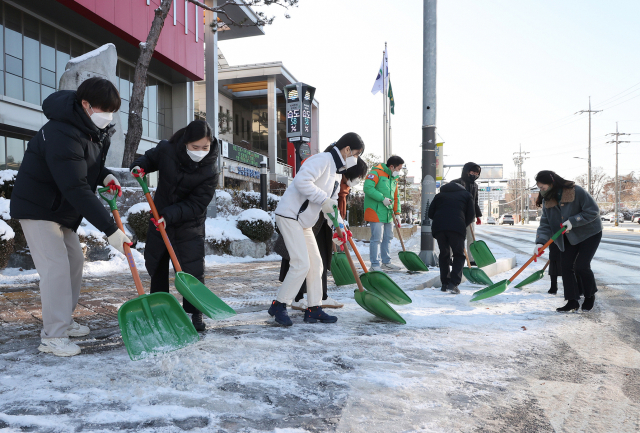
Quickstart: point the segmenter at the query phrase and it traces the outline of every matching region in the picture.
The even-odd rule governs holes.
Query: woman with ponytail
[[[584,312],[593,309],[597,289],[595,279],[590,265],[602,237],[602,225],[598,206],[594,199],[581,187],[563,178],[552,171],[545,170],[538,173],[535,179],[540,190],[537,203],[543,209],[539,227],[537,231],[534,254],[562,227],[566,228],[565,234],[554,241],[561,254],[561,272],[564,289],[564,294],[567,304],[556,311],[563,312],[576,311],[580,306],[579,301],[582,288],[585,299],[582,305]]]
[[[209,124],[202,120],[196,120],[178,131],[168,140],[163,140],[154,148],[149,150],[131,165],[132,173],[144,175],[155,171],[159,171],[159,182],[154,198],[155,204],[161,217],[158,222],[152,218],[149,224],[144,256],[146,268],[151,278],[150,293],[169,292],[169,253],[157,228],[159,224],[163,223],[182,269],[204,283],[204,250],[205,224],[207,207],[213,198],[217,184],[216,164],[218,153],[218,143]],[[184,298],[183,305],[186,312],[191,314],[194,327],[200,332],[206,329],[200,312]]]

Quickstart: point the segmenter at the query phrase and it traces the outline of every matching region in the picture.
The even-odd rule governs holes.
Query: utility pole
[[[521,223],[524,224],[524,187],[522,166],[525,160],[530,158],[527,155],[531,152],[523,152],[521,149],[521,143],[519,152],[514,152],[513,161],[517,168],[516,193],[516,210],[517,212],[518,202],[519,202],[520,211]]]
[[[598,113],[604,110],[591,110],[590,95],[589,97],[589,110],[580,110],[574,114],[578,114],[589,113],[589,123],[588,146],[588,190],[589,194],[593,196],[592,178],[591,149],[591,113]]]
[[[615,220],[615,226],[618,227],[619,201],[619,188],[618,165],[618,155],[619,143],[630,143],[630,141],[620,141],[618,137],[625,135],[632,135],[628,133],[618,133],[618,122],[616,122],[616,132],[614,133],[606,134],[611,136],[615,136],[615,140],[609,141],[608,143],[616,143],[616,148],[615,152],[616,156],[615,181],[615,192],[614,196],[615,204],[614,208]]]
[[[421,230],[421,246],[420,257],[427,266],[436,266],[436,261],[434,251],[434,240],[430,220],[428,216],[428,209],[435,196],[436,188],[436,97],[436,61],[437,11],[437,0],[423,0],[423,96],[422,119],[422,179],[421,212],[422,219]]]

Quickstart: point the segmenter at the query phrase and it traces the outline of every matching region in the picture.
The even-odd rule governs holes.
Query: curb
[[[603,227],[603,230],[612,231],[632,232],[640,232],[640,228],[636,228],[616,227]]]
[[[516,259],[515,254],[514,256],[506,258],[497,259],[496,263],[487,266],[482,268],[489,277],[492,277],[496,275],[501,273],[506,272],[516,267]],[[441,287],[440,275],[438,275],[429,279],[420,285],[418,285],[412,290],[421,290],[427,288],[435,287],[437,288]],[[462,282],[468,281],[463,275]]]

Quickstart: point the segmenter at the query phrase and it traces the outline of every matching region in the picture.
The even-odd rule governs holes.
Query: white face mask
[[[360,180],[358,177],[357,179],[351,180],[347,180],[347,182],[346,182],[349,187],[354,187],[359,185],[360,184]]]
[[[95,112],[90,104],[90,107],[93,112],[90,116],[90,118],[95,125],[100,129],[103,129],[108,126],[111,122],[113,118],[113,113],[109,113],[105,112],[99,113]]]
[[[394,171],[392,174],[393,177],[397,177],[400,176],[400,172],[398,171]]]
[[[187,148],[187,153],[191,159],[195,162],[197,162],[201,161],[204,157],[208,155],[209,151],[192,151]]]
[[[354,156],[350,156],[345,159],[346,164],[346,169],[348,169],[352,167],[357,165],[357,160],[358,158]]]

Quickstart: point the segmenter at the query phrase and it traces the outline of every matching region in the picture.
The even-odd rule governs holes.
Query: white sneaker
[[[69,338],[41,338],[41,344],[38,348],[39,351],[46,353],[51,353],[57,356],[73,356],[79,354],[81,351],[80,347],[74,343],[70,342]]]
[[[382,272],[382,270],[380,266],[374,266],[373,264],[370,268],[370,271],[373,271]]]
[[[86,326],[78,324],[78,323],[73,320],[71,325],[68,327],[66,332],[68,337],[80,337],[88,335],[90,332],[90,328]]]
[[[322,307],[325,308],[342,308],[344,305],[335,300],[328,296],[326,300],[322,300]]]
[[[391,263],[383,263],[381,267],[382,267],[383,270],[396,271],[401,270],[401,268]]]
[[[305,300],[304,298],[299,301],[293,301],[291,304],[291,308],[295,310],[299,310],[303,311],[307,309],[308,308],[308,304],[306,298]]]

